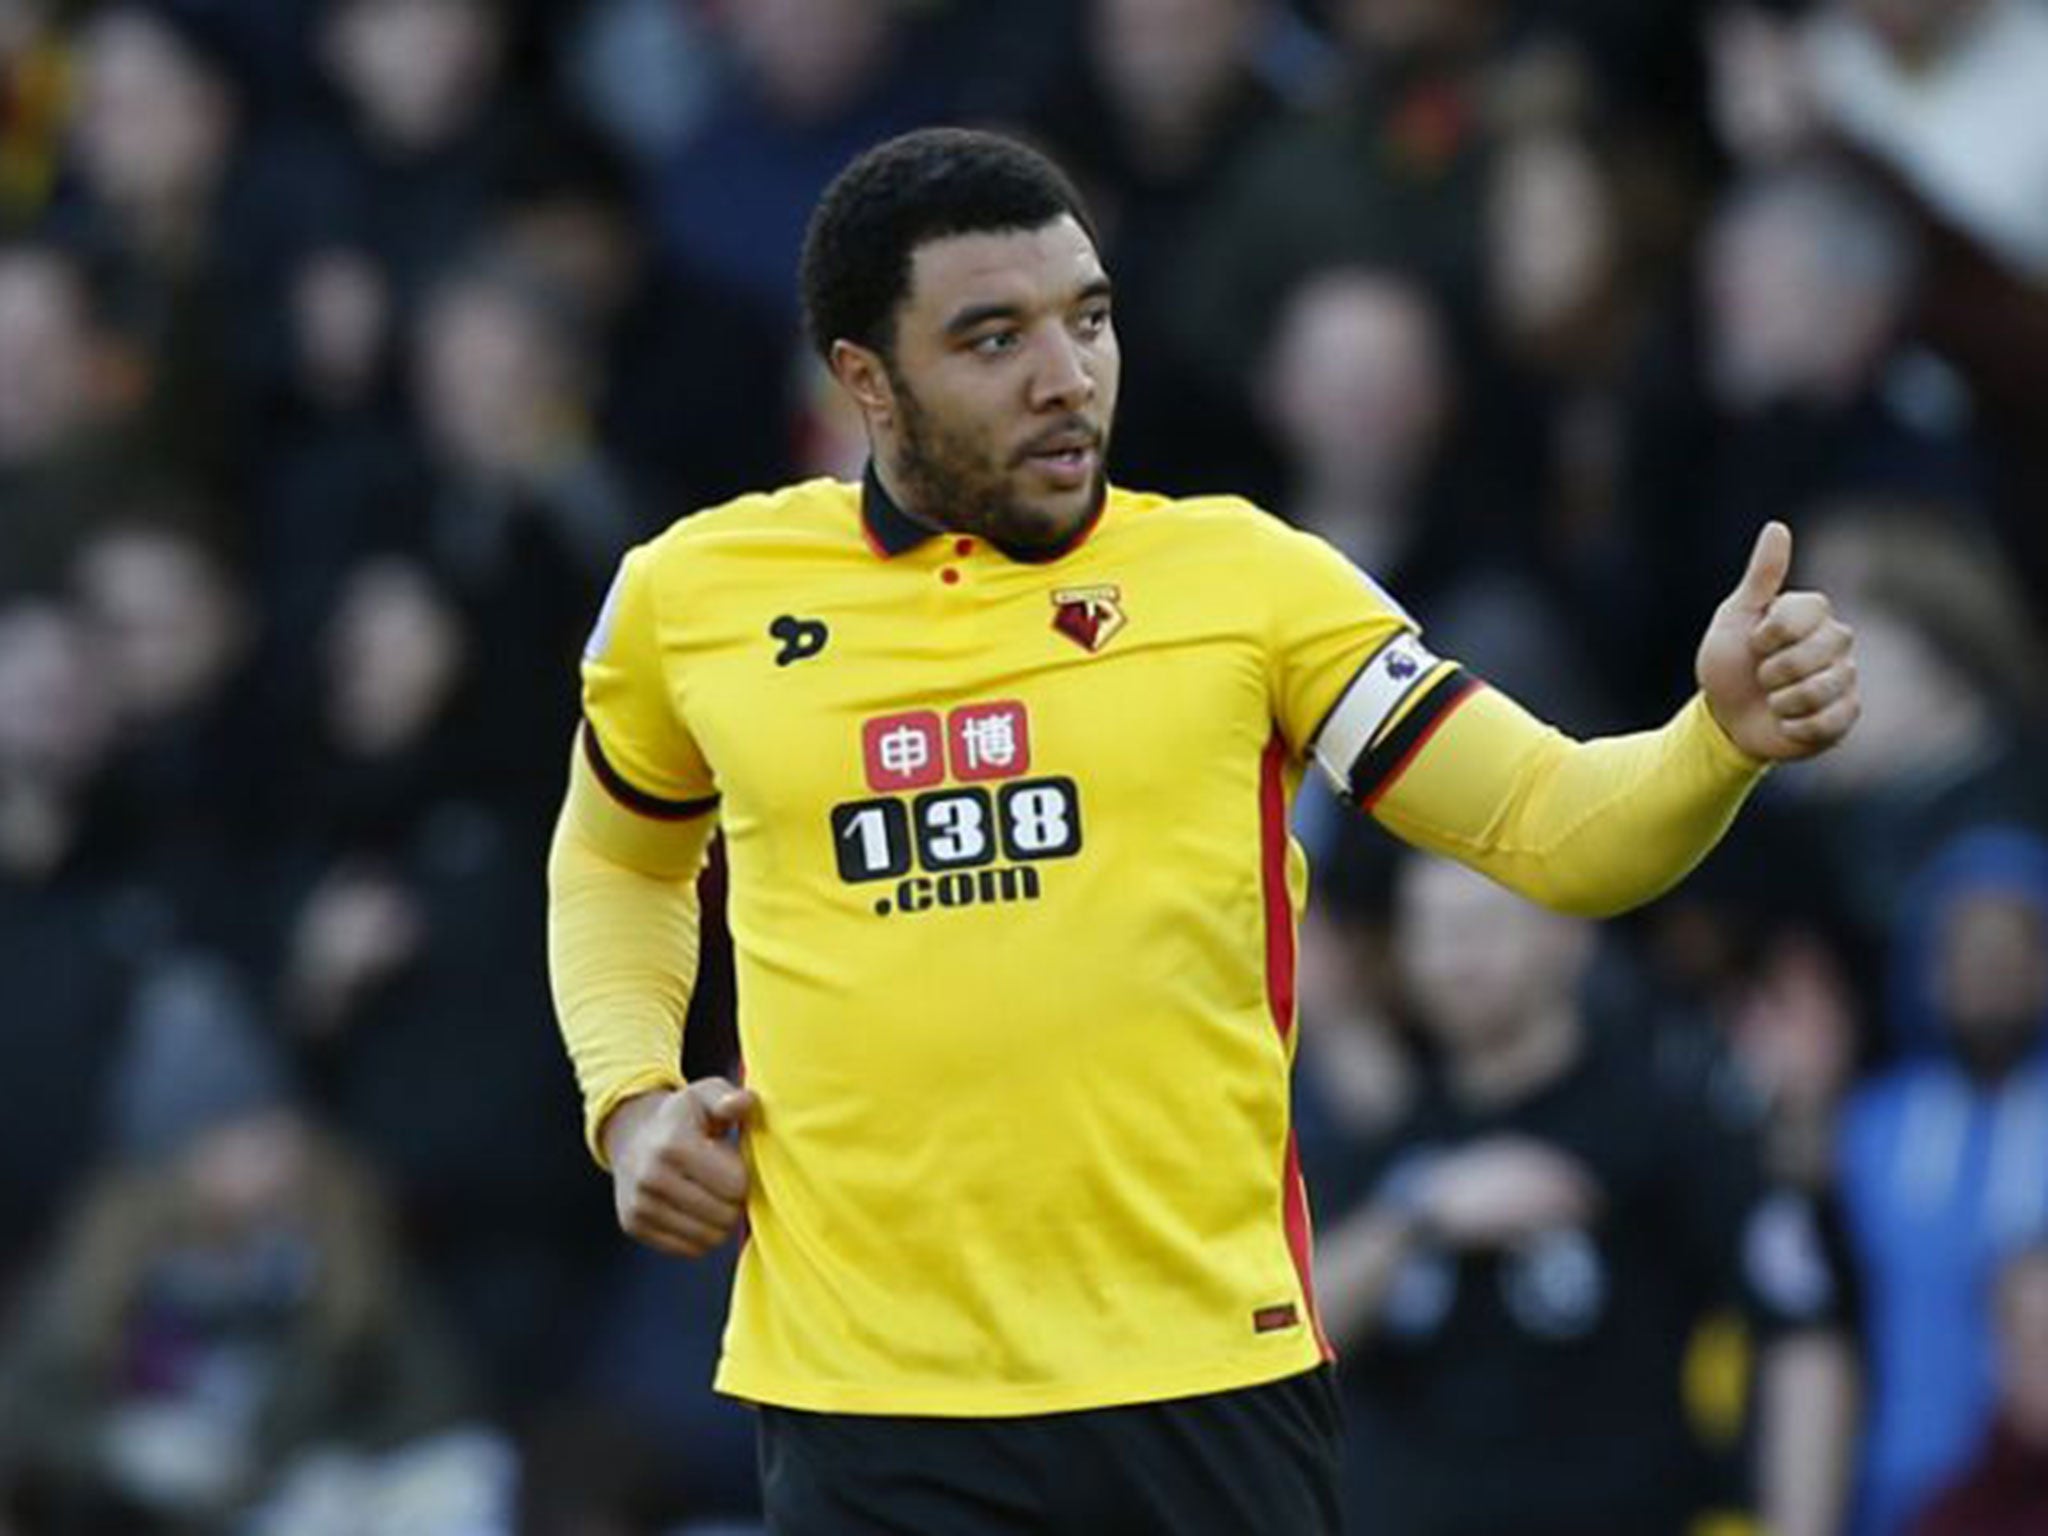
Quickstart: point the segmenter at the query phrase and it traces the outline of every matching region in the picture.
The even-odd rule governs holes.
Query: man
[[[1320,1220],[1315,1280],[1325,1329],[1343,1351],[1351,1529],[1376,1536],[1575,1536],[1581,1532],[1680,1533],[1721,1497],[1686,1411],[1687,1348],[1708,1318],[1736,1303],[1758,1344],[1757,1494],[1764,1528],[1788,1536],[1837,1530],[1849,1451],[1853,1372],[1840,1325],[1840,1286],[1806,1198],[1765,1182],[1750,1099],[1704,1042],[1678,1030],[1613,1032],[1587,1015],[1582,988],[1593,953],[1589,924],[1536,908],[1454,863],[1412,859],[1396,879],[1397,951],[1410,1003],[1440,1067],[1392,1133],[1310,1162]]]
[[[1870,1385],[1849,1536],[1899,1536],[1930,1497],[1963,1471],[1997,1410],[1995,1321],[1989,1305],[1999,1267],[2010,1253],[2048,1230],[2048,841],[2023,827],[1990,825],[1966,831],[1943,846],[1902,893],[1892,937],[1886,1019],[1898,1057],[1887,1070],[1858,1086],[1841,1108],[1832,1158],[1851,1250],[1864,1283]]]
[[[931,129],[865,153],[826,191],[807,234],[803,286],[813,340],[862,413],[874,456],[863,486],[814,481],[694,516],[627,558],[587,652],[585,718],[551,868],[554,982],[595,1154],[611,1171],[624,1228],[665,1252],[699,1254],[748,1222],[718,1387],[761,1404],[764,1504],[775,1531],[1320,1532],[1336,1529],[1334,1397],[1308,1279],[1308,1223],[1288,1126],[1295,926],[1306,875],[1285,831],[1288,803],[1309,757],[1392,829],[1561,906],[1611,911],[1665,888],[1713,844],[1767,759],[1803,756],[1838,740],[1856,713],[1847,633],[1816,594],[1781,594],[1789,535],[1773,527],[1701,647],[1704,694],[1661,731],[1576,746],[1425,650],[1404,610],[1327,546],[1228,496],[1177,502],[1107,488],[1103,472],[1119,381],[1110,284],[1077,194],[1041,157],[987,134]],[[716,822],[726,838],[747,1086],[679,1080],[675,1064],[697,928],[692,882]]]

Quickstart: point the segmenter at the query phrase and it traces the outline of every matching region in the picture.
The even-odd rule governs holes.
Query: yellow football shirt
[[[1035,562],[909,522],[871,479],[867,488],[820,480],[698,514],[627,557],[585,659],[586,768],[632,816],[723,827],[746,1078],[762,1099],[744,1140],[754,1183],[718,1387],[756,1401],[824,1411],[1012,1415],[1166,1398],[1254,1384],[1304,1370],[1326,1356],[1309,1287],[1309,1225],[1289,1127],[1295,925],[1305,894],[1305,863],[1287,833],[1288,804],[1311,752],[1368,804],[1399,783],[1380,813],[1412,839],[1460,854],[1554,861],[1516,813],[1562,797],[1566,835],[1580,837],[1588,802],[1627,795],[1644,776],[1706,787],[1692,843],[1711,842],[1756,771],[1695,717],[1604,755],[1586,787],[1557,788],[1587,757],[1423,649],[1401,609],[1334,550],[1233,498],[1174,501],[1112,489],[1100,518],[1058,557]],[[624,1090],[663,1080],[658,1029],[624,1039],[602,1021],[606,999],[588,985],[563,1013],[595,1126]],[[1427,740],[1468,715],[1483,735],[1464,775],[1403,773]]]

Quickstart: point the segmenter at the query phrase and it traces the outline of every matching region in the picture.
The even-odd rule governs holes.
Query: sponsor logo
[[[868,787],[882,794],[937,785],[945,779],[945,736],[938,712],[923,710],[881,716],[864,723],[862,733],[863,757]]]
[[[942,715],[935,709],[900,711],[866,720],[862,726],[863,770],[873,798],[844,802],[831,808],[830,827],[839,877],[849,885],[881,885],[871,904],[877,916],[1039,900],[1044,880],[1038,865],[1079,854],[1083,842],[1079,787],[1066,776],[1028,778],[1033,752],[1028,709],[1018,700],[997,700],[959,706]]]
[[[828,626],[822,621],[785,614],[777,617],[768,627],[768,635],[782,643],[774,661],[779,668],[821,654],[829,637]]]
[[[947,716],[947,739],[953,778],[966,783],[1022,776],[1030,766],[1029,718],[1023,705],[1015,700],[967,706],[953,710]]]

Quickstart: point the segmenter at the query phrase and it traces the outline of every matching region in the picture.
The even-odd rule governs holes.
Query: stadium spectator
[[[87,208],[86,223],[104,227],[107,245],[138,266],[173,281],[211,257],[217,207],[237,139],[233,87],[217,56],[205,52],[198,32],[179,29],[177,9],[143,3],[122,3],[96,13],[77,37],[79,92],[71,123],[73,164]]]
[[[1630,339],[1623,269],[1628,258],[1617,206],[1618,194],[1593,145],[1579,132],[1547,127],[1518,134],[1504,140],[1488,184],[1486,293],[1488,324],[1509,354],[1536,368],[1568,379],[1588,373],[1599,379],[1612,373],[1614,352]]]
[[[1573,621],[1550,631],[1573,633],[1581,653],[1558,670],[1599,683],[1632,714],[1657,707],[1671,688],[1669,672],[1654,668],[1642,642],[1659,627],[1658,599],[1642,545],[1649,534],[1627,518],[1626,449],[1635,370],[1668,302],[1657,279],[1661,265],[1646,229],[1655,222],[1625,153],[1599,126],[1569,118],[1534,123],[1503,136],[1492,161],[1486,195],[1485,305],[1478,354],[1467,371],[1465,452],[1489,464],[1485,483],[1504,529],[1485,540],[1490,548],[1514,548],[1516,569],[1540,576],[1556,603],[1569,606]],[[1590,728],[1604,719],[1559,701],[1560,718]]]
[[[1093,0],[1085,9],[1081,58],[1055,76],[1046,99],[1029,114],[1028,123],[1072,171],[1097,210],[1106,256],[1120,280],[1119,326],[1127,356],[1129,402],[1117,435],[1118,474],[1130,482],[1191,493],[1221,483],[1252,489],[1270,485],[1273,469],[1256,421],[1232,394],[1212,388],[1181,352],[1181,324],[1174,312],[1181,263],[1202,209],[1248,141],[1280,121],[1284,101],[1259,68],[1258,45],[1271,14],[1261,0]]]
[[[337,598],[340,579],[371,551],[388,548],[407,523],[416,523],[426,490],[414,418],[402,403],[400,318],[389,274],[373,255],[356,245],[318,246],[293,265],[284,282],[284,366],[268,392],[263,451],[253,467],[255,498],[262,511],[247,551],[253,584],[266,613],[293,616],[266,636],[275,677],[284,697],[305,699],[316,689],[316,639]]]
[[[1831,0],[1814,16],[1806,42],[1813,87],[1822,118],[1842,133],[1896,167],[1930,202],[2016,271],[2048,283],[2048,215],[2041,192],[2048,184],[2048,128],[2036,107],[2035,84],[2048,66],[2048,12],[2032,0]]]
[[[104,321],[126,344],[138,430],[145,448],[167,472],[222,496],[236,491],[247,469],[250,367],[244,328],[231,323],[249,278],[250,248],[239,236],[253,217],[237,132],[241,93],[224,40],[194,8],[125,1],[91,13],[76,38],[76,90],[69,122],[69,174],[49,221],[90,258]]]
[[[82,537],[104,512],[106,499],[135,464],[134,444],[121,441],[125,415],[119,389],[107,376],[113,351],[99,322],[85,274],[74,255],[46,242],[0,245],[0,502],[7,510],[0,522],[0,572],[11,585],[61,580]]]
[[[805,219],[832,174],[863,146],[888,134],[968,108],[938,71],[913,68],[911,24],[890,0],[759,0],[712,13],[729,60],[710,108],[656,170],[649,214],[678,275],[749,302],[793,332],[795,277]]]
[[[2048,600],[2048,536],[2035,512],[2048,492],[2048,441],[2038,429],[2040,399],[2048,376],[2048,287],[2042,280],[2039,195],[2047,143],[2023,83],[2048,41],[2048,13],[2029,0],[1953,0],[1910,6],[1890,0],[1832,0],[1805,25],[1743,5],[1717,11],[1713,31],[1718,127],[1732,153],[1755,164],[1823,154],[1852,165],[1912,231],[1921,255],[1909,333],[1959,377],[1926,376],[1918,387],[1969,413],[1991,451],[1988,506],[2038,605]]]
[[[1913,1524],[1910,1536],[2023,1536],[2048,1527],[2048,1249],[2036,1244],[2008,1260],[1999,1273],[1995,1303],[1998,1338],[1999,1414],[1977,1457]]]
[[[1586,926],[1539,910],[1456,865],[1413,860],[1400,873],[1396,912],[1400,964],[1440,1070],[1401,1125],[1350,1166],[1324,1166],[1317,1275],[1326,1326],[1342,1350],[1351,1426],[1348,1511],[1356,1529],[1379,1536],[1559,1536],[1590,1531],[1679,1532],[1713,1505],[1699,1447],[1685,1418],[1684,1359],[1695,1330],[1719,1306],[1741,1297],[1764,1340],[1758,1364],[1757,1499],[1767,1529],[1825,1536],[1834,1529],[1850,1431],[1850,1377],[1836,1285],[1805,1202],[1763,1178],[1753,1122],[1727,1072],[1692,1041],[1610,1032],[1585,1016],[1581,991],[1592,942]]]
[[[465,575],[498,567],[518,521],[530,521],[555,545],[567,570],[588,575],[602,570],[636,524],[615,474],[605,463],[591,417],[594,360],[583,313],[544,273],[486,255],[437,282],[419,319],[414,360],[421,421],[434,464],[457,494],[457,503],[435,511],[429,540],[454,571]]]
[[[1459,378],[1439,309],[1425,287],[1397,275],[1361,269],[1335,269],[1307,281],[1284,303],[1275,332],[1262,395],[1286,460],[1288,485],[1281,503],[1290,522],[1321,535],[1425,610],[1452,551],[1462,549],[1471,530],[1459,526],[1460,505],[1442,484],[1458,468],[1451,443],[1459,402]]]
[[[411,372],[429,478],[418,503],[402,508],[390,536],[426,559],[460,602],[493,664],[470,679],[484,700],[483,728],[502,742],[523,741],[573,715],[573,686],[545,683],[582,644],[591,608],[619,551],[645,530],[648,521],[596,436],[592,343],[582,314],[545,277],[487,253],[446,273],[429,291],[411,341]],[[502,761],[506,773],[527,772],[536,793],[535,810],[551,796],[557,764],[523,762],[509,749]]]
[[[1314,275],[1288,298],[1262,372],[1261,400],[1281,452],[1286,489],[1274,505],[1290,522],[1324,537],[1391,589],[1428,624],[1437,642],[1463,656],[1475,670],[1569,728],[1588,731],[1610,722],[1598,673],[1559,618],[1556,589],[1544,580],[1543,547],[1532,536],[1541,525],[1516,499],[1501,456],[1481,452],[1470,422],[1469,389],[1441,307],[1425,284],[1387,271],[1339,268]]]
[[[503,1409],[540,1397],[568,1375],[565,1358],[589,1324],[574,1300],[590,1275],[603,1212],[592,1213],[577,1139],[559,1128],[562,1094],[538,961],[538,916],[519,875],[536,856],[540,826],[522,820],[516,795],[508,805],[471,677],[482,661],[478,638],[448,594],[418,563],[386,556],[352,570],[325,634],[316,746],[292,777],[298,791],[289,855],[289,926],[276,991],[315,1105],[381,1171],[421,1272]],[[422,1093],[421,1084],[461,1080],[471,1086],[458,1097]]]
[[[0,598],[0,962],[9,978],[8,1006],[0,1012],[0,1053],[16,1100],[0,1129],[0,1310],[20,1272],[77,1190],[91,1148],[106,1071],[112,1059],[131,968],[114,911],[120,861],[109,826],[97,816],[93,792],[105,766],[111,735],[111,701],[87,631],[72,609],[48,595],[18,594]]]
[[[1639,362],[1627,450],[1627,512],[1636,545],[1653,555],[1644,576],[1666,600],[1696,584],[1710,563],[1747,544],[1760,520],[1778,516],[1803,526],[1824,502],[1881,488],[1926,499],[1975,501],[1985,485],[1983,457],[1952,375],[1925,353],[1900,344],[1914,288],[1916,252],[1911,228],[1886,200],[1866,185],[1826,167],[1801,166],[1738,182],[1722,199],[1702,240],[1696,345],[1678,329],[1663,335]],[[1667,670],[1685,653],[1686,636],[1668,628],[1656,641]]]
[[[1344,841],[1325,852],[1299,833],[1316,858],[1318,897],[1302,920],[1299,972],[1301,1031],[1292,1098],[1292,1121],[1318,1221],[1329,1218],[1337,1192],[1349,1189],[1360,1148],[1378,1146],[1414,1105],[1419,1063],[1405,1017],[1391,931],[1391,881],[1401,856],[1399,849],[1373,846],[1371,858],[1357,857],[1357,844]]]
[[[247,963],[256,963],[272,933],[272,915],[260,898],[269,839],[276,826],[284,791],[261,671],[259,619],[234,567],[197,529],[205,520],[181,498],[165,494],[118,508],[79,553],[73,577],[82,613],[91,626],[117,722],[115,752],[107,777],[108,810],[132,828],[127,857],[159,943],[224,945]]]
[[[1839,1211],[1834,1199],[1835,1159],[1833,1141],[1838,1115],[1859,1063],[1863,1017],[1860,1002],[1833,947],[1814,930],[1781,918],[1767,928],[1763,951],[1731,987],[1735,997],[1721,999],[1732,1052],[1765,1107],[1765,1159],[1774,1176],[1811,1194],[1821,1206],[1827,1238],[1839,1242]]]
[[[1910,878],[1945,842],[1977,822],[2006,821],[2048,833],[2048,774],[2041,751],[2042,649],[2039,626],[1991,542],[1958,508],[1867,504],[1837,507],[1809,542],[1812,571],[1837,585],[1868,646],[1869,708],[1856,744],[1842,759],[1785,782],[1829,876],[1830,905],[1861,966],[1870,963],[1892,928]]]
[[[376,1186],[354,1156],[295,1112],[281,1064],[217,978],[191,970],[165,975],[141,997],[117,1087],[117,1158],[80,1207],[8,1337],[0,1372],[0,1459],[63,1523],[117,1525],[143,1532],[212,1532],[301,1458],[340,1446],[387,1447],[457,1422],[465,1398],[459,1362],[421,1311],[392,1245]]]
[[[1349,65],[1346,87],[1326,109],[1279,123],[1247,146],[1190,232],[1173,298],[1185,355],[1197,362],[1217,387],[1246,402],[1249,372],[1289,295],[1313,272],[1340,264],[1410,272],[1444,291],[1460,317],[1475,311],[1481,287],[1485,170],[1488,154],[1484,98],[1509,49],[1502,0],[1347,0],[1333,8],[1332,23]]]
[[[1094,0],[1087,6],[1084,67],[1068,76],[1044,114],[1057,144],[1071,145],[1077,175],[1092,192],[1106,231],[1127,226],[1134,239],[1160,243],[1169,237],[1173,224],[1161,218],[1207,180],[1247,132],[1272,119],[1281,102],[1257,71],[1256,46],[1264,18],[1256,0]]]
[[[400,315],[405,317],[442,270],[471,251],[504,199],[557,162],[571,136],[546,95],[507,75],[514,11],[490,0],[334,0],[324,8],[315,40],[320,64],[341,109],[338,114],[305,114],[269,157],[264,186],[277,206],[269,236],[281,265],[324,245],[340,243],[368,252],[392,287]]]
[[[704,6],[671,4],[668,0],[598,0],[584,9],[568,38],[568,89],[579,110],[624,153],[641,165],[656,164],[682,142],[707,110],[723,61],[711,40],[711,25]]]
[[[599,164],[523,194],[508,207],[492,238],[507,260],[541,275],[573,303],[592,339],[596,419],[605,441],[651,505],[668,510],[716,503],[744,492],[764,464],[782,464],[790,454],[788,354],[791,345],[782,320],[731,292],[698,284],[663,261],[611,168]]]
[[[2048,844],[2036,835],[1987,828],[1959,838],[1924,869],[1900,907],[1887,1018],[1904,1059],[1850,1097],[1839,1131],[1837,1176],[1866,1298],[1869,1404],[1852,1529],[1859,1536],[1889,1536],[1904,1529],[1930,1497],[1963,1468],[1991,1417],[1993,1403],[1991,1282],[2004,1257],[2048,1226],[2048,901]]]

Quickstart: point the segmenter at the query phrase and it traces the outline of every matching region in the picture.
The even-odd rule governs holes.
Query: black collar
[[[919,522],[900,507],[884,486],[871,459],[863,474],[861,513],[864,530],[870,543],[884,558],[895,558],[947,532]],[[990,541],[1008,558],[1022,564],[1045,564],[1061,558],[1087,539],[1099,521],[1108,501],[1106,491],[1102,503],[1074,532],[1058,544],[1044,549],[1020,549]]]
[[[869,541],[883,556],[892,558],[905,553],[938,536],[939,531],[914,520],[898,505],[882,483],[871,460],[864,471],[862,493],[862,519]]]

